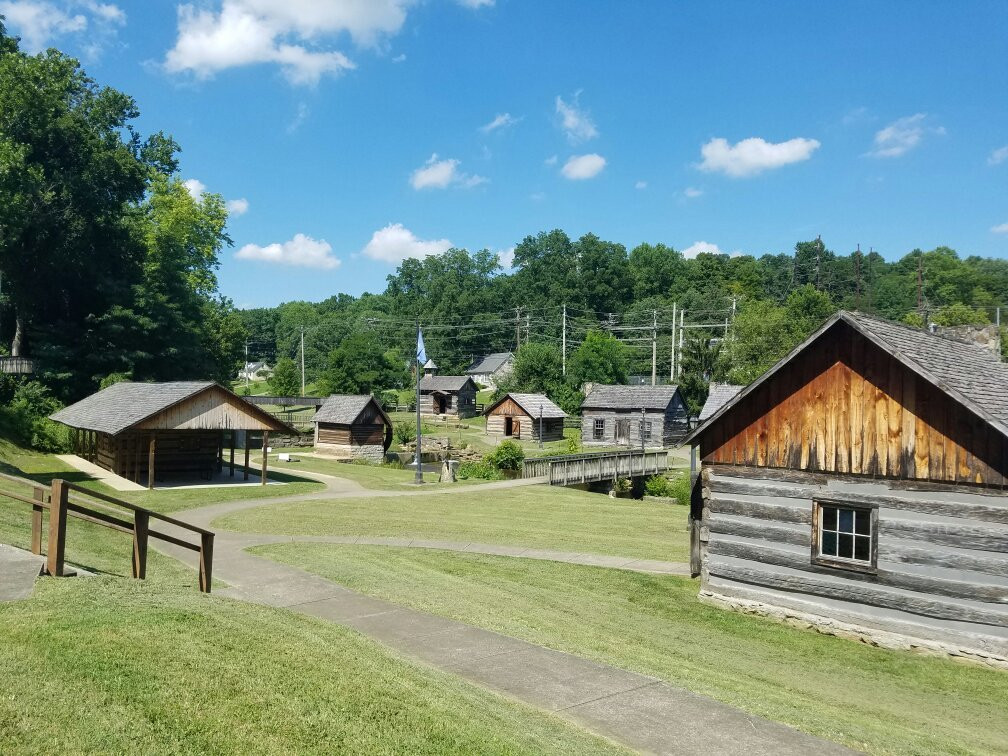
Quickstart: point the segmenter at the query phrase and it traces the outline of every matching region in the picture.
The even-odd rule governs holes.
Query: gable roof
[[[512,352],[503,352],[501,353],[493,353],[477,359],[470,365],[466,372],[469,374],[485,374],[495,372],[508,362],[514,356]]]
[[[373,402],[386,424],[391,425],[390,419],[372,395],[329,395],[312,418],[312,422],[322,422],[349,425],[353,424],[367,406]]]
[[[457,392],[464,388],[467,383],[473,383],[473,387],[476,388],[470,376],[438,376],[425,376],[421,379],[420,386],[421,391]]]
[[[683,442],[691,442],[745,397],[773,376],[797,355],[838,323],[843,322],[908,368],[976,414],[1008,437],[1008,364],[1001,362],[996,355],[980,346],[966,343],[907,325],[855,312],[840,311],[757,380],[745,388],[695,429]]]
[[[202,392],[215,387],[237,399],[248,413],[269,421],[274,430],[296,433],[290,426],[213,381],[177,381],[156,383],[124,382],[116,383],[69,406],[51,415],[50,419],[72,427],[115,435],[136,425],[153,416]]]
[[[581,405],[582,409],[615,409],[638,410],[642,409],[665,410],[671,403],[679,391],[677,385],[648,386],[608,385],[596,385],[585,398]]]
[[[698,418],[701,423],[716,412],[742,390],[744,386],[725,383],[718,383],[712,382],[709,386],[709,391],[708,396]]]
[[[533,419],[538,418],[541,407],[543,419],[562,419],[567,417],[565,412],[543,394],[533,393],[508,393],[487,408],[484,414],[488,414],[499,405],[509,398],[514,402]]]
[[[437,369],[437,365],[432,358],[426,361],[423,366],[423,369]]]

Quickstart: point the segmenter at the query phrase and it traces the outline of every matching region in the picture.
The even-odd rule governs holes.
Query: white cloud
[[[310,107],[303,101],[298,104],[297,110],[293,118],[287,125],[286,130],[288,134],[293,134],[301,127],[310,115]]]
[[[639,190],[643,190],[647,188],[648,184],[646,181],[639,180],[634,185],[635,189]]]
[[[701,170],[709,172],[719,172],[736,178],[753,176],[765,171],[809,159],[812,153],[820,146],[820,142],[814,139],[796,138],[780,143],[771,143],[759,137],[752,137],[732,145],[722,138],[715,138],[701,146],[702,163],[698,166]]]
[[[457,4],[461,5],[461,6],[473,9],[478,9],[482,7],[490,7],[495,4],[495,0],[456,0]]]
[[[682,193],[688,198],[696,198],[702,196],[704,192],[703,190],[698,188],[692,187],[687,187]]]
[[[513,117],[510,113],[503,113],[496,116],[493,120],[479,128],[480,132],[487,133],[500,129],[507,128],[517,123],[522,119]]]
[[[605,158],[595,153],[592,153],[583,155],[570,157],[561,169],[562,174],[568,179],[573,180],[583,180],[592,178],[602,171],[606,164]]]
[[[401,29],[410,0],[355,0],[351,2],[320,2],[310,0],[221,0],[219,10],[187,4],[178,6],[178,34],[173,48],[165,55],[165,70],[174,73],[190,72],[199,78],[206,78],[228,68],[268,63],[280,66],[288,80],[295,84],[314,85],[325,75],[337,75],[356,66],[343,52],[326,48],[321,39],[346,33],[360,46],[373,46]]]
[[[197,179],[193,178],[181,182],[193,199],[199,201],[203,193],[207,191],[207,186]]]
[[[723,251],[715,244],[704,241],[698,241],[681,251],[682,255],[688,259],[694,258],[703,253],[718,255],[727,254],[732,257],[736,257],[744,254],[738,250],[730,252]]]
[[[234,256],[239,259],[257,260],[293,266],[323,269],[333,269],[341,265],[341,260],[333,256],[331,246],[323,240],[316,240],[299,232],[289,241],[261,246],[250,244],[243,246]]]
[[[945,129],[941,126],[935,127],[928,127],[925,122],[927,115],[923,113],[919,113],[898,119],[876,133],[874,139],[874,147],[868,154],[875,157],[898,157],[919,146],[926,134],[931,133],[940,135],[945,133]]]
[[[397,55],[390,60],[394,63],[400,63],[406,61],[407,57],[405,53],[400,53],[402,54]]]
[[[454,159],[439,159],[435,152],[423,166],[413,171],[409,181],[415,190],[434,188],[444,189],[451,185],[458,185],[466,188],[470,188],[488,182],[488,179],[482,176],[465,174],[457,169],[461,162]]]
[[[0,4],[0,15],[5,16],[5,26],[21,37],[21,48],[30,53],[35,53],[44,49],[57,38],[69,35],[87,35],[83,39],[86,53],[94,55],[100,52],[103,41],[115,33],[115,27],[125,25],[127,15],[115,4],[98,2],[94,0],[69,0],[59,5],[48,0],[3,0]]]
[[[991,232],[999,234],[1008,234],[1008,222],[991,227]]]
[[[408,258],[421,258],[432,255],[442,254],[453,246],[449,239],[425,240],[419,239],[400,223],[394,223],[374,232],[370,240],[362,250],[362,254],[372,259],[392,263],[399,263]]]
[[[1008,159],[1008,145],[1003,146],[992,151],[987,161],[989,165],[996,165],[1000,164]]]
[[[544,160],[544,164],[548,166],[554,166],[558,161],[558,155],[552,155]]]
[[[515,247],[513,246],[507,249],[498,251],[497,254],[500,265],[505,270],[511,270],[513,265],[515,254]]]
[[[230,215],[235,216],[245,215],[249,208],[249,201],[245,198],[235,198],[227,201],[226,205]]]
[[[557,96],[555,101],[556,113],[560,116],[562,129],[573,144],[589,140],[597,137],[599,133],[595,124],[586,110],[581,109],[579,102],[580,91],[574,94],[572,102],[565,102],[561,96]]]

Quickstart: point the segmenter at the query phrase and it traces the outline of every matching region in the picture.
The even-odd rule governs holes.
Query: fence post
[[[37,502],[32,505],[32,521],[31,550],[33,554],[41,555],[42,540],[43,506],[45,495],[45,489],[37,486],[33,490],[33,499]]]
[[[53,479],[51,492],[47,560],[47,574],[54,576],[59,576],[63,575],[64,565],[68,494],[65,480],[60,479]]]
[[[201,539],[199,573],[199,588],[201,592],[207,593],[211,593],[213,552],[214,533],[201,533]]]
[[[149,515],[148,511],[136,510],[134,514],[133,552],[132,574],[135,579],[145,579],[149,536]]]

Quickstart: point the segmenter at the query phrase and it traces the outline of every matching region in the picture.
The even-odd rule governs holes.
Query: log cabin
[[[315,448],[322,452],[355,459],[362,459],[377,463],[381,463],[392,441],[392,422],[374,397],[370,395],[329,395],[312,419],[315,426]]]
[[[636,448],[644,447],[668,447],[682,439],[688,431],[686,407],[680,391],[676,385],[655,386],[595,385],[582,402],[582,446],[625,446]]]
[[[69,426],[72,451],[77,455],[115,474],[136,482],[146,482],[152,489],[156,480],[196,478],[208,480],[223,469],[225,447],[230,449],[229,466],[233,478],[236,431],[254,432],[262,435],[261,482],[266,483],[268,435],[272,432],[296,434],[297,430],[213,381],[181,381],[157,383],[119,382],[52,414],[50,419]],[[246,443],[244,477],[249,477],[249,449]]]
[[[711,415],[686,439],[693,445],[695,479],[691,508],[692,566],[701,579],[700,598],[736,609],[811,624],[825,631],[855,637],[881,645],[973,657],[999,666],[1008,663],[1008,366],[989,350],[862,314],[841,311],[760,378]]]
[[[477,414],[476,397],[478,389],[474,381],[469,376],[441,376],[427,373],[420,381],[420,413],[426,415],[446,415],[464,418]]]
[[[563,430],[566,413],[543,394],[531,393],[507,393],[486,410],[486,433],[508,438],[536,441],[549,441],[560,440],[564,437]]]

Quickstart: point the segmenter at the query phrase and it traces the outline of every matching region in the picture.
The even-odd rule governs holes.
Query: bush
[[[580,445],[578,436],[575,433],[570,435],[566,436],[566,448],[568,453],[575,454],[580,451]]]
[[[66,427],[49,420],[47,416],[62,408],[62,404],[50,393],[48,388],[37,381],[26,381],[16,386],[9,405],[4,409],[5,423],[16,437],[31,447],[41,451],[52,452],[66,451],[68,447],[68,437]]]
[[[473,479],[496,480],[502,479],[503,475],[499,470],[483,459],[482,461],[468,461],[460,463],[457,469],[457,477],[460,479]]]
[[[385,410],[393,409],[398,405],[399,393],[397,390],[386,390],[381,392],[379,399],[380,403]]]
[[[393,427],[393,438],[397,444],[404,445],[414,441],[416,437],[416,432],[415,423],[404,420],[395,423]]]
[[[108,375],[101,380],[99,385],[99,389],[103,389],[121,382],[125,382],[132,381],[132,375],[128,372],[116,372]]]
[[[520,444],[512,440],[503,440],[493,452],[485,457],[484,461],[498,470],[519,470],[524,459],[524,452]]]
[[[689,472],[683,471],[671,482],[668,495],[672,498],[676,499],[678,504],[686,506],[690,504],[692,486]]]
[[[650,496],[661,497],[672,497],[671,491],[672,487],[671,482],[663,475],[653,475],[645,481],[645,494]]]

